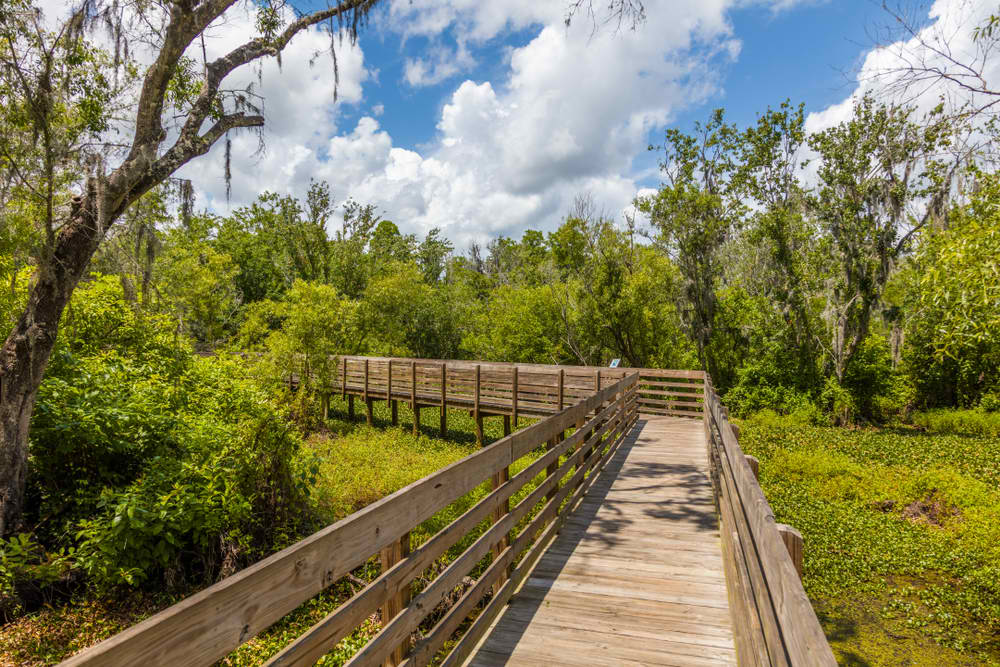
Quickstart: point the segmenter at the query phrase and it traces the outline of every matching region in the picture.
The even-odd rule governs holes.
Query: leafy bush
[[[1000,412],[1000,391],[996,390],[984,394],[980,400],[979,408],[984,412],[991,413]]]
[[[56,552],[49,552],[29,533],[17,533],[4,540],[0,538],[0,618],[8,620],[23,610],[23,600],[29,593],[35,596],[42,595],[47,589],[67,576],[72,567],[73,549],[61,549]]]
[[[892,389],[893,371],[891,354],[887,340],[883,336],[873,335],[863,341],[845,371],[841,387],[850,392],[852,408],[860,416],[868,419],[881,420],[884,416],[878,413],[877,404],[879,400],[889,395]],[[835,389],[830,389],[830,398],[834,400]],[[842,399],[836,396],[837,401],[844,407]],[[838,415],[838,410],[834,408],[834,414]]]
[[[856,412],[856,405],[854,397],[850,391],[837,382],[835,378],[829,377],[826,382],[820,397],[821,403],[832,417],[834,425],[845,425],[852,421]]]
[[[913,423],[932,433],[983,436],[1000,438],[1000,413],[977,410],[959,410],[938,409],[913,414]]]
[[[800,418],[812,423],[822,423],[824,418],[807,393],[790,385],[790,378],[770,360],[763,360],[745,366],[739,370],[737,384],[725,394],[723,401],[738,417],[748,417],[762,410],[771,410],[781,415],[799,414]]]
[[[90,584],[103,590],[122,585],[159,587],[193,581],[207,582],[288,543],[306,529],[311,515],[307,502],[309,470],[297,461],[302,439],[268,389],[249,375],[245,362],[222,354],[202,359],[174,338],[173,324],[124,301],[119,281],[98,276],[78,288],[51,367],[40,389],[31,429],[28,523],[36,525],[37,548],[31,548],[34,565],[52,561],[51,552],[84,575]],[[0,581],[22,581],[28,576],[44,585],[45,576],[8,557],[0,569]]]

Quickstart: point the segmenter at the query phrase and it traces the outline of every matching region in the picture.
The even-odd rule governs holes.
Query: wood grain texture
[[[698,420],[658,417],[639,421],[608,461],[603,474],[592,482],[588,492],[564,521],[560,532],[472,652],[467,665],[594,665],[649,664],[700,665],[736,664],[720,537],[715,512],[702,424]]]
[[[734,601],[735,624],[743,626],[737,631],[739,658],[747,664],[795,665],[835,665],[836,661],[813,609],[804,591],[797,571],[770,507],[759,485],[751,462],[740,447],[736,430],[729,422],[727,411],[713,390],[710,378],[706,378],[706,433],[709,437],[712,460],[718,471],[719,503],[726,543],[727,570],[731,579],[730,590],[740,598]],[[793,544],[792,551],[801,554],[801,543]]]

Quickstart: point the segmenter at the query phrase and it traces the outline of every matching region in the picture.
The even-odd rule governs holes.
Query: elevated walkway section
[[[701,422],[677,417],[645,417],[637,423],[579,507],[571,515],[530,576],[488,632],[467,664],[488,667],[503,665],[734,665],[736,658],[718,524],[715,511],[704,432]]]

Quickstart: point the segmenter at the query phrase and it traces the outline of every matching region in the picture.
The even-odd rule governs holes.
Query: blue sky
[[[638,192],[658,184],[657,157],[645,148],[660,141],[666,126],[688,129],[718,107],[726,107],[729,120],[743,126],[754,121],[756,114],[787,99],[805,103],[814,128],[844,119],[851,95],[865,85],[858,77],[859,67],[873,61],[871,33],[889,20],[877,1],[866,0],[646,0],[648,19],[634,32],[603,29],[594,34],[586,19],[563,26],[567,0],[386,0],[355,47],[339,46],[341,82],[336,104],[329,62],[312,57],[329,46],[329,37],[317,29],[301,34],[284,53],[280,70],[274,62],[263,66],[267,153],[234,163],[232,199],[226,201],[218,147],[203,160],[185,168],[203,205],[220,213],[251,202],[263,189],[302,196],[311,178],[328,181],[335,196],[374,204],[404,231],[422,236],[437,226],[460,247],[500,235],[518,237],[527,227],[549,231],[557,227],[578,195],[589,194],[606,213],[620,217]],[[236,16],[209,36],[209,55],[224,52],[244,39],[252,19]],[[960,14],[996,8],[989,0],[935,0],[931,12]],[[258,145],[252,136],[234,138],[234,156],[253,155]],[[234,84],[257,79],[253,72],[234,75]]]
[[[888,19],[877,3],[867,0],[844,0],[800,3],[783,10],[758,3],[736,8],[727,13],[735,36],[740,42],[740,51],[733,61],[720,63],[722,77],[718,91],[705,100],[676,111],[668,125],[687,130],[717,107],[725,107],[729,120],[742,126],[754,122],[757,113],[788,98],[806,104],[807,111],[820,110],[844,100],[856,87],[856,71],[865,53],[872,48],[870,33]],[[377,80],[366,84],[368,103],[352,107],[342,116],[344,124],[353,124],[377,105],[382,105],[381,124],[392,136],[397,146],[417,150],[430,144],[437,133],[436,122],[458,80],[498,81],[506,74],[505,51],[525,45],[537,34],[537,26],[507,31],[477,49],[477,66],[439,83],[419,88],[399,84],[405,80],[405,65],[408,58],[418,58],[437,42],[455,47],[454,28],[434,39],[421,36],[405,39],[398,33],[379,29],[361,37],[367,63],[379,71]],[[655,155],[636,155],[638,170],[655,165]],[[657,143],[663,128],[649,132],[649,143]],[[647,175],[640,184],[654,187],[658,179]]]

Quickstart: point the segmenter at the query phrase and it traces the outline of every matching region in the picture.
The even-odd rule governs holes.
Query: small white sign
[[[616,358],[611,361],[609,368],[618,368],[620,363],[620,358]]]

